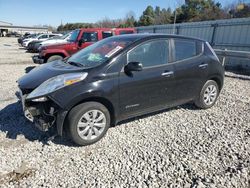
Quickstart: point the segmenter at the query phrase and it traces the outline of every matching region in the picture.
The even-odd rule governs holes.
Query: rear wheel
[[[195,105],[200,108],[205,109],[212,107],[215,103],[218,97],[219,93],[219,88],[217,83],[213,80],[208,80],[204,85],[200,93],[199,98],[195,101]]]
[[[62,56],[58,55],[52,55],[54,56],[50,56],[47,60],[47,62],[51,62],[57,60],[61,60],[64,58]]]
[[[70,112],[68,116],[68,121],[69,131],[71,138],[76,144],[81,145],[89,145],[94,143],[100,140],[106,133],[110,125],[110,114],[107,108],[103,105],[99,103],[95,102],[87,102],[79,105],[73,108]]]

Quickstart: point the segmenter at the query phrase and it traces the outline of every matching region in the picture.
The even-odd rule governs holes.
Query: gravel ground
[[[17,38],[0,37],[0,47],[1,51],[0,60],[0,65],[5,64],[27,64],[31,63],[31,56],[35,55],[34,54],[30,53],[27,53],[25,49],[21,46],[19,46],[17,42]]]
[[[220,187],[250,187],[250,77],[229,73],[225,80],[225,85],[216,105],[212,108],[207,110],[197,110],[192,104],[181,106],[123,123],[110,129],[104,139],[93,145],[85,147],[77,147],[65,138],[56,138],[55,140],[46,142],[44,134],[36,130],[22,115],[21,105],[15,96],[17,89],[15,81],[34,65],[31,61],[30,56],[17,46],[16,39],[7,38],[0,38],[0,90],[0,187],[122,187]],[[11,46],[4,45],[11,44]]]

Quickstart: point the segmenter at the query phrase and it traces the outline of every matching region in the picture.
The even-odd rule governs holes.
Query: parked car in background
[[[21,44],[23,43],[23,40],[29,38],[37,36],[39,34],[32,34],[24,33],[26,34],[18,38],[18,43]]]
[[[198,39],[174,35],[144,34],[135,34],[133,35],[126,35],[107,38],[92,45],[76,53],[67,59],[54,61],[34,69],[30,72],[18,80],[21,98],[25,115],[29,120],[34,121],[41,130],[47,130],[55,128],[58,134],[62,135],[64,130],[74,142],[80,145],[87,145],[92,144],[100,140],[105,134],[110,126],[115,124],[120,121],[130,118],[190,102],[194,102],[197,107],[204,109],[212,107],[215,103],[223,86],[224,74],[224,68],[208,42]]]
[[[25,37],[31,35],[31,33],[27,32],[23,35]]]
[[[39,48],[42,46],[53,44],[66,43],[69,38],[71,34],[72,33],[67,33],[69,34],[66,34],[62,36],[55,36],[44,41],[38,41],[40,40],[30,42],[27,48],[28,51],[31,52],[39,52]]]
[[[118,35],[131,34],[135,33],[135,29],[131,28],[114,28],[113,31],[113,36]]]
[[[17,32],[8,32],[6,35],[6,37],[20,37],[22,35]]]
[[[41,34],[35,37],[24,39],[22,45],[23,47],[27,47],[28,46],[30,42],[35,41],[44,41],[52,37],[60,35],[61,36],[60,34],[55,34],[49,33],[51,34]]]
[[[52,44],[56,44],[63,43],[67,42],[67,41],[70,37],[72,33],[73,32],[70,32],[58,38],[54,38],[44,41],[41,42],[41,46],[49,45]]]
[[[68,39],[66,43],[51,45],[41,46],[39,55],[33,56],[33,62],[39,64],[40,64],[53,61],[58,59],[62,59],[66,57],[68,57],[80,50],[98,41],[111,36],[116,35],[125,34],[129,32],[132,33],[136,32],[134,28],[113,28],[115,29],[109,28],[88,28],[86,29],[79,29],[72,31],[70,38]]]

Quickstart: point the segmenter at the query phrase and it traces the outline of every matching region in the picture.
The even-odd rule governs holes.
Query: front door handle
[[[167,71],[163,73],[160,75],[167,77],[169,77],[175,73],[172,71]]]
[[[199,68],[205,69],[208,65],[209,64],[201,64],[200,63]]]

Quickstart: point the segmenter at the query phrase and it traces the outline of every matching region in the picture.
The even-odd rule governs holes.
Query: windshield
[[[110,38],[104,39],[85,48],[73,55],[68,59],[67,58],[67,63],[76,65],[87,68],[92,68],[97,66],[100,65],[105,62],[113,56],[133,42],[134,42],[134,38],[121,37],[123,38],[117,37],[112,37]]]
[[[71,34],[71,35],[68,40],[68,41],[73,42],[75,42],[77,39],[78,35],[80,31],[81,30],[74,30]]]
[[[71,36],[72,32],[68,33],[62,36],[62,37],[60,38],[65,39]]]
[[[48,39],[51,39],[49,40],[57,39],[61,39],[63,37],[59,35],[56,35],[54,36]]]
[[[28,38],[34,38],[38,35],[36,34],[32,34],[27,37]]]

